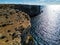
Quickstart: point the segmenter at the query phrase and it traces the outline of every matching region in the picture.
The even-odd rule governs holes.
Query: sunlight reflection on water
[[[32,18],[32,30],[34,31],[31,31],[33,35],[34,38],[35,36],[36,41],[40,44],[38,45],[45,45],[43,44],[48,45],[59,45],[60,43],[60,13],[59,15],[60,11],[60,5],[48,5],[43,8],[43,13],[42,14]],[[35,34],[33,34],[33,33],[34,33]]]

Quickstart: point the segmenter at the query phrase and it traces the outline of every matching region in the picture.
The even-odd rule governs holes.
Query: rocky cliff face
[[[33,37],[31,35],[29,31],[31,26],[30,18],[28,14],[24,12],[20,11],[17,9],[18,10],[14,9],[14,6],[16,5],[0,5],[0,45],[9,45],[7,44],[12,45],[34,45]],[[21,8],[22,8],[22,7],[21,6]]]
[[[19,5],[15,5],[15,7],[13,8],[18,9],[24,12],[25,12],[31,16],[32,17],[33,17],[41,13],[43,11],[39,10],[41,9],[41,6],[37,5],[25,5],[21,4]]]

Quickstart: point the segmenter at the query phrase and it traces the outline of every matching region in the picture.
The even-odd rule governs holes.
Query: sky
[[[59,4],[60,2],[60,0],[0,0],[0,4],[4,4],[2,3],[7,4],[8,3],[9,4],[13,4],[11,3],[16,4],[29,4],[34,5],[35,4],[36,5],[45,4],[49,3],[48,4],[50,3],[51,5],[52,3]]]

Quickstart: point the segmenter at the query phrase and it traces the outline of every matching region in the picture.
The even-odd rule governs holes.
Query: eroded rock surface
[[[0,45],[30,45],[30,42],[34,41],[33,40],[33,39],[29,32],[28,33],[30,26],[31,28],[30,17],[28,16],[29,15],[21,11],[10,8],[11,4],[10,6],[8,5],[0,5]],[[24,43],[26,44],[23,44]]]

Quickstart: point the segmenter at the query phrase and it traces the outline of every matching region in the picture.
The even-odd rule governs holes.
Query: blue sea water
[[[60,45],[60,5],[48,5],[44,6],[42,10],[44,11],[40,14],[36,16],[31,18],[32,27],[31,28],[31,33],[34,38],[35,44],[36,45]]]

